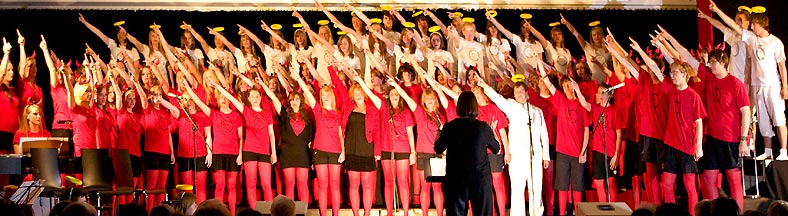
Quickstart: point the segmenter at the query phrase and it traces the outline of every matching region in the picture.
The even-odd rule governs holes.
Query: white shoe
[[[775,159],[775,160],[782,161],[788,160],[788,150],[786,149],[781,149],[780,152],[779,156],[776,158]]]
[[[772,153],[771,151],[767,151],[762,154],[757,156],[756,158],[755,156],[755,160],[764,160],[768,159],[772,157]]]

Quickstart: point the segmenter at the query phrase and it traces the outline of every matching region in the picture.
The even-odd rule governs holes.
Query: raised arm
[[[354,79],[353,80],[357,82],[362,89],[370,100],[371,100],[378,110],[379,109],[380,109],[382,102],[381,98],[377,97],[365,83],[364,85],[364,79],[359,76],[355,76],[353,77]]]
[[[147,109],[147,108],[149,104],[147,95],[145,91],[138,82],[133,82],[134,85],[140,98],[141,106],[143,109]]]
[[[180,112],[179,108],[175,106],[168,101],[161,97],[162,98],[158,98],[158,100],[159,104],[169,110],[170,114],[175,118],[177,119],[179,117],[180,113]]]
[[[270,88],[266,85],[265,84],[259,76],[255,78],[255,80],[270,100],[272,103],[274,107],[277,114],[281,114],[282,106],[282,105],[279,99]]]
[[[314,109],[316,104],[316,100],[313,94],[312,93],[309,89],[308,85],[300,78],[298,74],[292,73],[291,72],[291,77],[298,82],[299,85],[303,93],[302,93],[305,99],[305,103],[311,108]],[[318,91],[319,92],[320,91],[316,89],[316,91]]]
[[[448,31],[447,27],[435,14],[430,11],[426,9],[423,11],[424,15],[430,17],[430,19],[440,27],[444,35],[448,35]]]
[[[723,22],[730,28],[737,33],[741,34],[743,29],[737,24],[736,24],[735,20],[726,15],[723,11],[720,10],[712,0],[709,0],[710,5],[709,6],[710,9],[720,17]]]
[[[25,70],[25,68],[27,64],[27,59],[25,47],[25,39],[21,34],[18,28],[16,30],[18,37],[18,41],[20,52],[20,57],[18,67],[19,74],[22,79],[23,77],[23,79],[28,77],[29,70]]]
[[[203,50],[207,53],[211,48],[210,46],[202,36],[191,27],[192,26],[188,24],[184,22],[183,21],[183,25],[185,25],[187,31],[188,31],[191,33],[195,40],[199,42]]]
[[[555,95],[556,89],[552,82],[551,82],[549,78],[544,70],[544,68],[543,64],[539,63],[541,64],[537,64],[537,68],[539,72],[539,76],[540,76],[542,81],[548,89],[549,90],[550,96]]]
[[[123,94],[118,85],[116,81],[115,76],[110,75],[108,78],[112,86],[112,90],[114,91],[115,95],[115,106],[117,110],[121,110],[123,106]],[[121,73],[118,68],[114,68],[109,72]]]
[[[703,12],[699,9],[698,10],[698,17],[703,19],[709,22],[713,26],[719,30],[723,32],[735,32],[737,35],[741,33],[740,29],[739,31],[733,29],[719,21],[709,16]]]
[[[109,46],[109,42],[110,38],[109,38],[97,28],[87,21],[86,20],[80,12],[79,17],[79,21],[92,32],[96,35],[108,46]]]
[[[566,20],[562,14],[560,14],[561,18],[561,23],[567,26],[567,27],[572,33],[576,38],[582,49],[583,47],[583,50],[586,46],[587,42],[584,38],[571,23],[567,20]]]
[[[661,34],[670,42],[674,49],[678,52],[682,59],[684,59],[693,69],[697,69],[700,64],[700,62],[682,45],[669,33],[664,29],[660,26],[658,26],[662,32]]]
[[[315,4],[318,10],[321,10],[328,18],[333,23],[341,25],[341,22],[329,11],[318,1],[320,0],[315,0]]]
[[[197,106],[206,116],[210,116],[211,112],[211,110],[198,96],[187,82],[182,81],[185,87],[187,94],[189,94],[192,99]]]
[[[307,29],[305,28],[306,31],[312,40],[316,40],[318,42],[324,46],[326,50],[330,53],[334,53],[335,51],[335,47],[329,42],[317,34],[317,33],[310,29]],[[313,44],[315,44],[314,41],[313,42]]]
[[[572,86],[573,89],[577,98],[581,105],[585,108],[587,112],[590,112],[591,108],[591,104],[587,102],[587,101],[583,95],[582,94],[577,83],[573,80],[571,80]]]
[[[42,51],[42,55],[43,55],[49,72],[50,80],[50,86],[53,87],[57,86],[59,81],[58,77],[56,73],[57,69],[51,57],[50,52],[48,48],[48,45],[43,35],[41,35],[41,41],[39,45]]]
[[[513,36],[515,35],[510,31],[508,30],[502,25],[493,17],[488,13],[486,13],[487,20],[491,22],[500,32],[510,40],[514,40]],[[544,44],[543,47],[546,47]]]
[[[364,11],[359,10],[353,6],[347,3],[345,3],[345,5],[348,9],[349,7],[353,13],[355,13],[356,16],[366,24],[366,26],[371,26],[372,24],[370,20],[363,12]]]
[[[8,72],[10,71],[6,69],[9,63],[10,53],[12,48],[11,44],[7,41],[5,37],[3,37],[3,50],[4,56],[3,54],[2,62],[0,62],[0,76],[4,79],[6,71],[7,72]],[[10,72],[13,73],[11,70]]]
[[[218,38],[224,44],[227,49],[232,51],[234,52],[237,48],[231,43],[221,34],[220,34],[212,29],[213,28],[208,27],[209,33],[213,35]]]
[[[218,86],[216,86],[214,82],[214,88],[220,92],[220,94],[233,104],[239,112],[243,113],[244,111],[244,104],[241,102],[226,90],[222,87]]]
[[[138,50],[142,53],[145,59],[147,59],[149,58],[148,53],[147,53],[143,51],[145,46],[146,45],[142,43],[122,27],[120,27],[126,34],[127,40],[133,44],[134,44],[137,49]]]
[[[633,65],[630,61],[632,61],[630,57],[626,57],[622,56],[617,52],[615,52],[614,48],[608,43],[606,43],[606,46],[609,51],[614,58],[621,64],[635,77],[637,77],[638,73],[637,65]]]
[[[282,44],[291,44],[288,42],[278,34],[277,34],[271,29],[269,25],[267,25],[262,19],[261,21],[261,28],[265,31],[269,33],[273,39],[278,41]],[[262,43],[259,43],[258,46],[263,50],[265,49],[263,45],[262,47]],[[257,38],[256,43],[261,40],[259,40],[260,39],[255,36],[255,38]],[[247,29],[247,34],[248,36],[250,32]],[[239,23],[239,27],[241,27],[240,25]],[[251,34],[250,37],[251,39]]]
[[[411,112],[415,112],[416,109],[418,105],[417,104],[401,87],[400,85],[396,83],[397,82],[390,78],[388,80],[388,84],[393,87],[397,91],[400,96],[400,98],[404,100],[411,111]]]

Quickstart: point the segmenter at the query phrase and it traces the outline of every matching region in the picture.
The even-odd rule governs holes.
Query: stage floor
[[[386,208],[380,209],[373,208],[371,212],[370,216],[387,216]],[[410,209],[410,216],[423,216],[421,215],[427,216],[426,214],[422,214],[421,209]],[[308,209],[306,216],[319,216],[319,209]],[[353,216],[351,209],[340,209],[340,216]],[[428,216],[439,216],[438,215],[435,209],[430,209]],[[400,210],[399,212],[395,212],[394,216],[404,216],[403,212]],[[327,215],[331,215],[331,211],[329,207]],[[506,215],[509,215],[508,208]],[[363,216],[363,209],[359,211],[361,211]]]

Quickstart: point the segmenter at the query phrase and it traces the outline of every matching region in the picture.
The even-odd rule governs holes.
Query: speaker
[[[578,207],[576,214],[578,216],[627,216],[631,215],[632,211],[624,202],[607,203],[595,202],[582,202],[577,205]]]
[[[254,210],[258,211],[264,215],[271,215],[271,210],[272,202],[268,201],[258,201],[255,205]],[[299,201],[295,201],[295,212],[294,210],[295,215],[299,216],[306,215],[307,213],[307,204],[304,202]]]

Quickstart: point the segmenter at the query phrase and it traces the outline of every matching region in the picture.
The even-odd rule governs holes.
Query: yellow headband
[[[185,30],[191,27],[191,26],[187,24],[183,24],[179,26],[181,27],[180,28]]]
[[[594,27],[599,25],[600,24],[602,23],[599,21],[592,21],[594,22],[590,22],[589,25],[589,26]]]
[[[213,31],[217,32],[221,32],[225,30],[224,27],[215,27],[214,26]]]
[[[525,81],[525,76],[521,74],[516,74],[512,76],[511,79],[514,83],[522,82]]]
[[[329,24],[329,21],[327,20],[320,20],[316,23],[319,25],[324,26]]]
[[[239,30],[238,35],[241,35],[242,36],[246,34],[244,32]]]
[[[126,23],[124,22],[126,21],[119,21],[112,24],[117,27],[118,27]]]
[[[412,17],[416,17],[423,14],[423,11],[419,11],[415,12],[412,16]]]
[[[282,29],[282,25],[278,24],[273,24],[269,27],[274,30],[278,30]]]
[[[403,26],[407,28],[413,28],[415,27],[415,23],[411,22],[407,22],[403,23]]]
[[[336,33],[338,34],[336,35],[340,35],[340,36],[348,34],[346,33],[348,32],[340,31]]]
[[[486,10],[486,15],[488,15],[492,17],[496,17],[497,15],[497,11],[493,10],[488,10],[487,12]]]
[[[466,17],[467,18],[462,18],[462,21],[465,23],[472,23],[476,20],[474,18]]]
[[[370,19],[370,22],[374,24],[378,24],[382,23],[382,19],[378,18],[374,18]]]
[[[455,12],[452,14],[456,17],[461,18],[463,17],[463,14],[460,12]]]
[[[762,6],[755,6],[751,8],[751,12],[754,13],[764,13],[766,12],[766,8]]]
[[[441,28],[440,26],[433,26],[429,28],[428,31],[432,33],[437,32],[438,32],[442,29]]]
[[[380,6],[381,10],[386,11],[387,11],[391,10],[391,6],[387,5],[382,5]]]
[[[303,24],[299,23],[294,24],[292,25],[294,29],[295,28],[302,28],[303,26]]]
[[[562,22],[554,22],[549,24],[550,27],[554,27],[562,24],[560,23]]]
[[[161,27],[161,25],[155,24],[151,25],[148,27],[151,29],[160,29]]]
[[[532,15],[527,13],[524,13],[519,16],[523,19],[531,19],[533,16]]]
[[[738,11],[745,11],[749,13],[752,13],[752,9],[750,7],[746,6],[739,6],[738,9]]]

